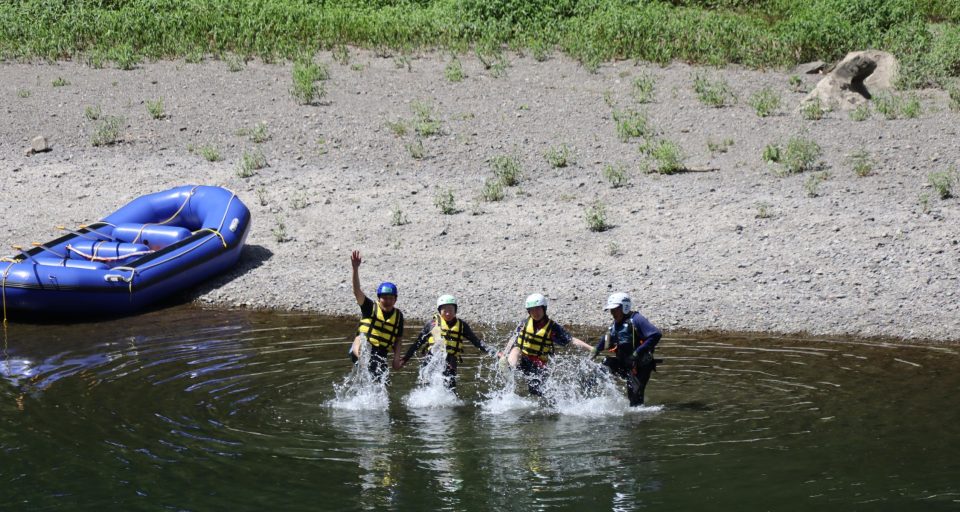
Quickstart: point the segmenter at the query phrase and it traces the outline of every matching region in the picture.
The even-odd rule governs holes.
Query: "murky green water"
[[[111,322],[66,326],[10,325],[0,365],[0,510],[633,510],[642,509],[811,510],[957,510],[960,506],[960,411],[955,403],[960,384],[960,347],[716,338],[665,338],[657,354],[667,360],[650,383],[647,409],[631,412],[621,396],[546,408],[521,400],[502,408],[486,397],[488,369],[473,351],[461,369],[461,406],[437,408],[412,407],[404,402],[416,383],[414,364],[394,376],[387,410],[360,410],[336,406],[334,388],[351,369],[344,354],[355,322],[298,315],[204,311],[176,308]],[[488,339],[503,338],[504,330],[487,329]]]

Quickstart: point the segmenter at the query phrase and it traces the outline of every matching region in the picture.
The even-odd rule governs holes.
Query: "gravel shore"
[[[0,64],[0,217],[0,241],[7,246],[54,238],[56,225],[74,225],[99,219],[138,195],[184,184],[217,184],[235,191],[252,210],[254,225],[237,271],[204,285],[194,300],[223,307],[272,308],[355,316],[358,311],[350,290],[350,249],[362,251],[361,280],[370,295],[381,279],[399,284],[401,308],[409,319],[429,317],[438,294],[460,296],[462,317],[475,323],[513,322],[523,316],[522,299],[537,290],[549,296],[551,316],[564,324],[601,325],[610,319],[600,308],[610,291],[629,291],[641,311],[665,331],[729,331],[831,337],[880,337],[909,340],[960,341],[960,199],[941,199],[928,182],[929,173],[960,169],[960,114],[950,110],[943,90],[917,91],[923,111],[918,118],[888,120],[878,113],[859,123],[844,112],[828,112],[822,120],[805,120],[795,108],[820,77],[805,74],[797,92],[788,73],[620,62],[604,65],[594,74],[561,55],[542,62],[512,54],[502,76],[472,57],[461,57],[465,78],[457,83],[446,79],[447,54],[425,54],[409,60],[352,50],[348,63],[337,63],[328,52],[315,57],[330,68],[324,96],[316,105],[301,105],[291,96],[291,65],[250,62],[235,72],[223,61],[146,63],[133,70],[94,69],[75,62]],[[614,110],[643,112],[658,136],[679,144],[690,172],[667,175],[645,173],[640,139],[620,140]],[[820,169],[786,176],[761,158],[768,144],[785,145],[793,136],[815,141],[821,146]],[[479,199],[497,156],[516,158],[522,179],[498,202]],[[722,109],[700,103],[691,86],[697,73],[728,84],[739,101]],[[761,119],[747,99],[767,86],[782,98],[779,114]],[[123,117],[117,145],[93,146],[92,137],[107,115]],[[655,101],[639,105],[631,92],[638,75],[655,80]],[[610,229],[597,233],[586,228],[585,209],[602,203]],[[247,177],[238,176],[243,155],[263,154],[268,165]],[[417,136],[417,105],[430,111],[438,134]],[[850,156],[860,150],[870,154],[872,173],[862,177],[855,174]],[[564,145],[571,150],[566,167],[554,167],[544,155]],[[603,176],[606,165],[623,170],[630,181],[617,189]],[[438,194],[450,191],[458,213],[443,215],[435,204]],[[26,156],[30,141],[39,134],[49,139],[52,151]],[[147,103],[162,99],[163,117],[155,120],[148,112]],[[200,155],[202,147],[216,150],[223,160],[210,162]]]

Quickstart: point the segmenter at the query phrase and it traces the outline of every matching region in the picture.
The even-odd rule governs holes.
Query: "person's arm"
[[[362,305],[366,298],[365,294],[361,291],[359,276],[359,267],[362,262],[361,256],[359,250],[354,250],[351,255],[352,277],[352,288],[358,305]]]
[[[463,333],[464,337],[480,350],[489,355],[496,355],[497,351],[489,347],[477,336],[469,325],[461,320],[463,327]]]
[[[569,334],[563,327],[558,324],[554,323],[553,335],[555,344],[563,346],[571,343],[576,346],[589,352],[593,352],[594,347],[575,337]]]
[[[408,348],[406,353],[403,357],[403,364],[406,364],[413,356],[416,352],[426,341],[429,337],[433,328],[434,322],[431,320],[425,324],[416,341]]]
[[[400,351],[402,346],[402,341],[404,326],[404,319],[402,313],[398,310],[395,312],[399,315],[398,322],[398,334],[393,346],[393,355],[392,368],[395,370],[399,370],[404,365]]]
[[[652,350],[655,348],[662,336],[662,332],[644,317],[638,313],[631,318],[632,325],[638,337],[642,339],[642,343],[634,349],[633,353],[637,358],[644,353]]]

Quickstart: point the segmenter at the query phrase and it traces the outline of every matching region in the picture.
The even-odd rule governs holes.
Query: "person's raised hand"
[[[356,269],[357,268],[361,265],[362,261],[362,259],[359,250],[354,250],[351,255],[351,262],[352,266]]]

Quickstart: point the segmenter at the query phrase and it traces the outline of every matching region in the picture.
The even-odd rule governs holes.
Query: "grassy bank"
[[[638,59],[657,62],[676,60],[713,65],[737,63],[752,67],[783,67],[810,60],[834,60],[855,49],[876,48],[893,52],[903,63],[903,86],[942,85],[960,74],[960,0],[814,0],[799,2],[784,0],[676,0],[671,2],[611,0],[262,0],[235,2],[227,0],[23,0],[0,3],[0,55],[4,58],[85,58],[96,64],[112,61],[124,68],[143,58],[191,57],[232,53],[269,59],[291,58],[300,53],[346,45],[382,49],[385,53],[410,52],[423,48],[442,48],[460,52],[470,49],[494,56],[505,49],[522,50],[544,59],[553,51],[564,51],[592,68],[609,59]]]

